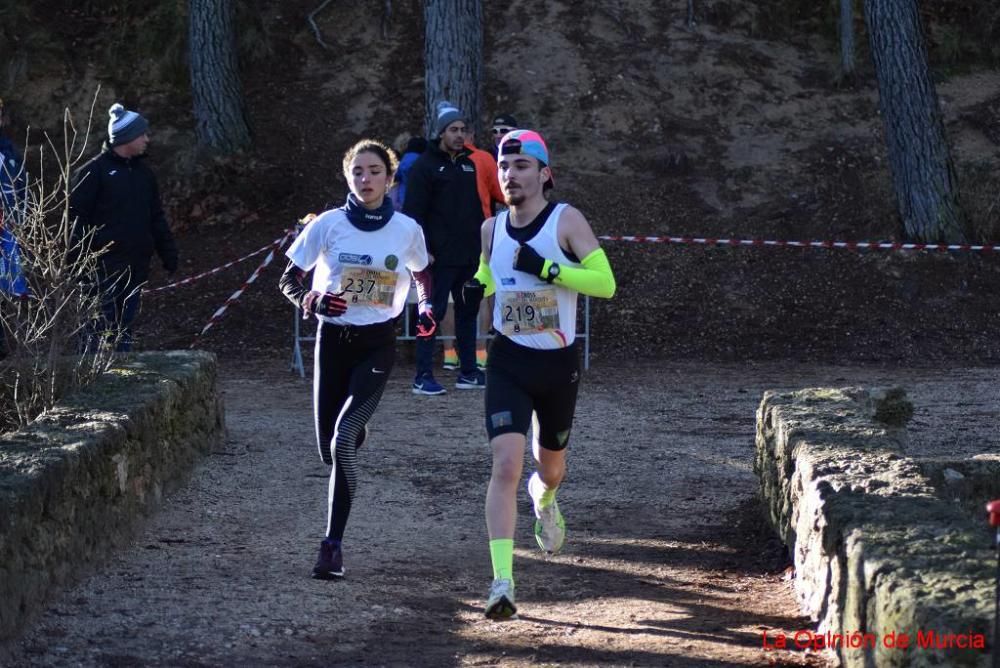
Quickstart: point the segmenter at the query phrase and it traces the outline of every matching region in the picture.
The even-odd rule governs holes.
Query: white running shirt
[[[341,317],[317,316],[322,320],[337,325],[366,325],[384,322],[399,316],[405,306],[412,279],[407,271],[423,271],[429,263],[423,232],[419,225],[411,218],[397,211],[379,231],[363,231],[351,224],[342,208],[326,211],[307,224],[286,252],[286,256],[297,266],[307,271],[313,270],[312,290],[322,293],[344,293],[340,296],[347,302],[347,311]]]
[[[520,244],[507,233],[509,211],[502,211],[495,220],[489,266],[496,285],[496,296],[493,311],[493,328],[522,346],[537,349],[555,349],[567,347],[574,342],[576,329],[577,292],[513,268],[514,253]],[[581,266],[569,259],[559,245],[557,236],[558,222],[567,205],[561,202],[553,210],[535,236],[527,242],[543,257],[565,266]]]

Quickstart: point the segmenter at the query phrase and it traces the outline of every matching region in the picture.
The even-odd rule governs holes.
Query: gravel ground
[[[422,665],[447,666],[496,665],[652,666],[827,665],[819,655],[761,649],[761,635],[810,628],[794,603],[783,547],[761,522],[752,467],[755,410],[765,389],[826,385],[904,385],[917,405],[911,437],[912,454],[923,456],[998,451],[996,369],[908,369],[685,363],[615,366],[597,364],[584,379],[572,445],[569,476],[559,496],[571,532],[564,553],[545,559],[533,546],[528,495],[521,497],[515,561],[520,615],[514,622],[484,620],[480,607],[491,577],[482,508],[489,467],[479,391],[453,391],[443,397],[415,397],[408,392],[412,367],[397,366],[362,453],[359,492],[345,541],[347,578],[337,583],[308,578],[325,522],[326,472],[313,447],[309,385],[272,360],[221,363],[229,435],[138,534],[133,544],[52,603],[13,645],[9,666]]]

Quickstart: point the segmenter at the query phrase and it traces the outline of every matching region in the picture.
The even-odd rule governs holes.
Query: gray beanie
[[[439,138],[449,125],[457,121],[464,120],[464,115],[458,107],[452,103],[447,101],[442,101],[437,103],[436,108],[436,116],[434,124],[434,132],[432,139]]]
[[[109,146],[119,146],[127,143],[137,138],[148,131],[149,125],[147,120],[141,115],[136,112],[125,109],[121,103],[116,103],[109,108],[108,140]]]

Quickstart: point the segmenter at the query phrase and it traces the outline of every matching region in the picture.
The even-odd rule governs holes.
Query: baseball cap
[[[505,135],[499,145],[498,156],[519,154],[531,156],[538,160],[543,166],[547,166],[551,169],[549,154],[546,143],[540,134],[531,130],[513,130]],[[550,179],[554,184],[554,176]]]
[[[501,127],[516,128],[518,127],[518,123],[514,116],[510,114],[499,114],[493,118],[492,127]]]

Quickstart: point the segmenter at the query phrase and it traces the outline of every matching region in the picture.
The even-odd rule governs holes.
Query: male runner
[[[482,227],[482,256],[478,272],[464,287],[467,303],[496,292],[492,325],[498,333],[490,348],[487,366],[485,419],[493,455],[492,472],[486,498],[486,515],[494,577],[485,608],[487,618],[508,618],[516,613],[512,567],[517,494],[529,424],[533,425],[532,447],[536,468],[527,484],[534,506],[536,540],[543,551],[554,555],[563,545],[566,527],[556,501],[556,492],[565,474],[566,451],[573,419],[580,374],[575,334],[578,293],[605,298],[612,297],[617,286],[609,263],[585,217],[568,204],[547,201],[545,194],[554,186],[548,148],[536,131],[516,130],[506,134],[498,149],[499,178],[509,210],[485,221]]]

